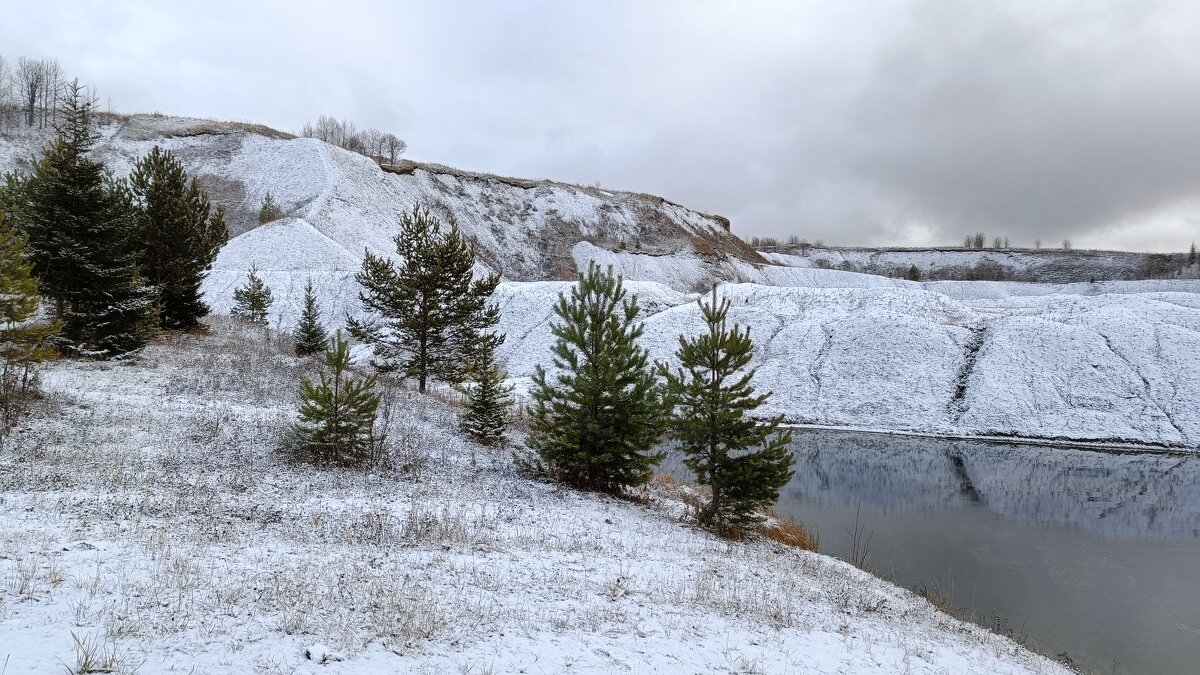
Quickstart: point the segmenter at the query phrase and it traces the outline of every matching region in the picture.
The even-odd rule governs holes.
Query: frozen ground
[[[315,470],[283,464],[274,452],[292,414],[297,375],[311,365],[285,355],[277,342],[217,318],[212,336],[177,338],[125,363],[57,362],[45,373],[46,405],[11,435],[0,455],[0,657],[8,674],[76,672],[81,652],[109,655],[115,672],[166,673],[1058,673],[1062,669],[1005,639],[941,614],[924,600],[831,558],[763,542],[728,543],[679,522],[680,505],[665,483],[643,493],[644,506],[573,492],[523,478],[514,471],[509,452],[473,446],[452,431],[454,411],[447,402],[390,392],[392,469],[367,473]]]

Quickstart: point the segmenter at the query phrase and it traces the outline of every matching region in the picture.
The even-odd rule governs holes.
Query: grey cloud
[[[1079,244],[1179,250],[1195,237],[1200,195],[1200,6],[1189,2],[1087,3],[915,1],[861,2],[780,2],[684,1],[401,3],[369,0],[341,3],[295,2],[282,11],[275,4],[214,0],[200,13],[168,3],[111,1],[100,6],[51,1],[22,8],[0,26],[3,55],[50,53],[112,98],[117,108],[256,120],[292,131],[322,112],[397,132],[408,140],[414,157],[480,170],[568,180],[657,193],[693,207],[730,216],[739,234],[804,235],[842,243],[954,243],[967,231],[1003,232],[1018,241],[1072,237]]]

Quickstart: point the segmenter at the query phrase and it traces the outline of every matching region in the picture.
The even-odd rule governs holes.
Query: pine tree
[[[1190,266],[1195,264],[1197,260],[1197,250],[1196,245],[1193,241],[1190,248],[1187,260],[1188,260],[1188,265]]]
[[[460,233],[456,221],[451,218],[447,229],[427,210],[419,206],[401,218],[400,231],[394,239],[401,262],[397,264],[367,251],[356,279],[363,289],[359,297],[371,317],[368,321],[348,320],[348,328],[354,337],[374,346],[377,367],[384,371],[399,370],[407,377],[416,377],[420,391],[424,393],[428,379],[437,378],[453,384],[462,382],[474,353],[485,342],[492,339],[487,331],[499,322],[499,308],[487,302],[500,281],[497,273],[474,279],[475,247]]]
[[[329,342],[327,332],[321,323],[319,309],[311,280],[308,280],[305,289],[304,306],[301,317],[294,334],[294,348],[297,356],[305,356],[320,353],[326,350]]]
[[[908,270],[906,275],[908,280],[915,281],[920,281],[921,274],[919,268],[913,263]]]
[[[200,287],[220,248],[229,239],[222,209],[212,210],[208,197],[194,177],[190,181],[182,165],[172,154],[155,146],[150,153],[136,164],[129,180],[136,206],[137,237],[141,248],[141,270],[157,294],[161,327],[167,329],[193,329],[210,310],[202,300]]]
[[[297,452],[305,459],[323,465],[355,466],[371,459],[374,443],[373,429],[380,398],[374,389],[377,376],[355,377],[349,373],[350,349],[339,331],[325,353],[327,372],[321,372],[316,383],[306,378],[301,379],[299,421],[293,428],[293,440]]]
[[[271,291],[257,274],[256,268],[252,265],[248,273],[247,281],[245,285],[234,290],[233,296],[234,305],[231,311],[231,315],[252,324],[264,326],[268,325],[268,311],[273,302]]]
[[[86,156],[96,139],[91,123],[93,104],[77,81],[69,86],[64,101],[64,122],[27,178],[9,182],[19,201],[12,214],[28,240],[28,254],[42,293],[55,301],[55,315],[63,320],[62,330],[56,341],[65,351],[104,359],[140,349],[153,335],[158,324],[153,292],[140,276],[137,265],[139,255],[134,226],[132,198],[124,184],[114,180],[101,163]]]
[[[6,219],[4,210],[0,210],[0,360],[0,439],[7,433],[25,411],[36,382],[34,368],[36,364],[53,357],[54,352],[48,345],[48,338],[58,330],[58,323],[34,322],[39,309],[40,298],[37,285],[25,256],[26,245],[24,239]]]
[[[753,344],[748,330],[725,324],[731,304],[727,298],[718,299],[715,286],[708,304],[699,303],[708,332],[692,338],[680,336],[676,356],[682,366],[674,374],[662,363],[659,367],[666,379],[677,408],[674,435],[687,465],[700,484],[711,486],[712,498],[700,513],[701,523],[723,529],[743,526],[760,520],[759,511],[777,501],[780,489],[793,477],[793,458],[789,450],[791,432],[780,430],[781,416],[761,423],[749,417],[771,394],[756,395],[751,383],[756,370],[747,368],[753,356]]]
[[[261,224],[269,223],[282,217],[282,211],[269,190],[263,198],[258,216],[258,222]]]
[[[551,325],[555,338],[553,366],[562,372],[551,379],[539,365],[533,379],[532,427],[527,443],[548,464],[550,472],[562,481],[579,488],[616,494],[649,481],[653,468],[665,454],[651,451],[662,435],[669,406],[652,368],[648,366],[648,354],[636,344],[644,329],[636,320],[639,310],[635,296],[627,300],[622,280],[609,269],[606,273],[593,263],[580,277],[569,299],[561,294],[554,310],[559,320]]]
[[[496,362],[495,348],[499,340],[488,340],[475,356],[475,362],[470,373],[475,379],[474,384],[468,389],[465,409],[460,421],[462,430],[485,445],[491,445],[503,439],[508,423],[508,409],[511,403],[512,387],[503,384],[504,375]]]

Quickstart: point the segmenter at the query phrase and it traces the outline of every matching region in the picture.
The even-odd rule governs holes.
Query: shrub
[[[258,223],[265,224],[280,219],[283,215],[282,210],[275,200],[270,191],[268,191],[262,200],[258,217]]]
[[[293,447],[300,458],[316,464],[328,466],[356,466],[364,463],[373,456],[377,444],[373,432],[381,395],[375,392],[376,376],[354,377],[349,371],[350,355],[348,345],[339,332],[325,352],[326,371],[321,372],[317,383],[305,377],[301,378],[299,421],[292,429]]]

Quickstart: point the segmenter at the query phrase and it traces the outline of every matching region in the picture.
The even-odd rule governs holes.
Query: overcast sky
[[[550,178],[660,194],[688,206],[730,217],[739,235],[804,236],[841,244],[958,244],[967,232],[1007,235],[1016,245],[1072,239],[1076,246],[1179,251],[1200,237],[1200,2],[1140,0],[1097,2],[935,0],[906,2],[649,0],[422,2],[375,0],[328,2],[41,0],[0,9],[0,56],[53,56],[120,110],[250,120],[293,131],[323,112],[396,133],[407,140],[414,159],[518,176]]]

